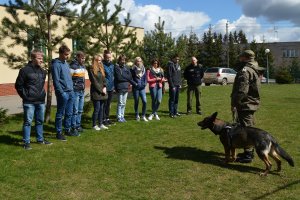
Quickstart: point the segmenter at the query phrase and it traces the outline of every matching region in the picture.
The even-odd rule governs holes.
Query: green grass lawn
[[[213,135],[209,130],[202,130],[195,124],[206,116],[218,110],[218,117],[227,121],[231,121],[230,105],[230,95],[232,86],[211,86],[202,88],[202,108],[204,115],[185,115],[175,119],[168,118],[168,94],[164,95],[159,114],[162,121],[138,122],[134,121],[133,106],[133,100],[129,99],[127,103],[126,112],[128,122],[110,127],[109,130],[97,132],[91,129],[91,113],[84,121],[85,132],[79,137],[68,137],[68,142],[62,142],[55,139],[54,123],[45,124],[45,138],[54,143],[51,147],[35,144],[35,137],[31,137],[33,150],[27,151],[22,148],[22,115],[13,116],[8,125],[0,126],[0,150],[1,154],[0,167],[0,199],[130,199],[176,199],[180,200],[187,199],[235,199],[239,200],[246,199],[256,200],[263,199],[300,199],[300,171],[298,167],[300,158],[300,85],[262,85],[261,97],[262,101],[260,110],[256,114],[256,126],[272,133],[279,143],[293,158],[295,162],[295,167],[290,167],[287,162],[283,161],[281,173],[273,171],[266,177],[261,177],[257,174],[266,167],[256,154],[254,161],[250,164],[233,163],[228,165],[223,164],[220,159],[224,157],[223,148],[217,136]],[[179,111],[186,112],[186,95],[184,91],[180,96]],[[115,101],[112,106],[112,113],[115,114],[116,106]],[[148,114],[150,109],[151,102],[148,95]],[[56,110],[52,110],[53,117]]]

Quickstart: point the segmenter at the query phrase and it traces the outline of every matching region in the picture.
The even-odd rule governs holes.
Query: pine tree
[[[175,41],[172,37],[172,33],[165,33],[164,26],[165,22],[160,20],[162,19],[159,17],[158,21],[155,25],[155,29],[151,31],[146,33],[144,39],[144,57],[145,63],[149,65],[152,59],[157,58],[159,59],[163,68],[165,67],[175,49]]]
[[[136,52],[138,48],[138,43],[136,33],[136,29],[130,26],[131,21],[129,12],[124,20],[124,24],[121,23],[118,16],[124,9],[122,7],[122,0],[119,1],[119,3],[114,5],[114,11],[109,10],[108,6],[110,1],[108,0],[87,0],[83,6],[79,15],[75,20],[76,27],[80,30],[74,33],[73,29],[75,24],[73,24],[69,27],[68,31],[72,33],[76,40],[82,44],[81,49],[86,53],[91,56],[97,54],[106,49],[112,52],[117,57],[121,54],[125,54],[129,59],[136,55]]]
[[[7,62],[10,67],[14,69],[22,68],[29,58],[30,51],[31,49],[36,48],[43,50],[46,56],[46,65],[45,67],[48,71],[47,101],[46,108],[45,120],[49,122],[51,113],[52,85],[52,79],[50,67],[51,68],[52,52],[55,48],[68,35],[63,35],[57,36],[52,33],[58,28],[59,19],[54,20],[52,15],[74,16],[75,13],[66,8],[69,5],[76,5],[81,3],[81,0],[70,0],[62,2],[61,1],[41,0],[30,0],[32,1],[14,0],[15,3],[9,2],[9,5],[6,10],[9,13],[10,17],[3,18],[2,25],[0,29],[1,39],[6,37],[10,38],[12,42],[8,47],[13,48],[17,45],[21,45],[28,48],[29,50],[25,50],[21,55],[16,55],[13,53],[9,53],[4,49],[1,50],[3,56],[7,58]],[[18,11],[23,12],[34,19],[34,23],[32,25],[23,19],[20,19]]]

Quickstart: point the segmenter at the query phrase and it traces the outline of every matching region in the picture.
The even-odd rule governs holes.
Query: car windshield
[[[209,68],[204,72],[209,73],[217,73],[218,72],[218,68]]]

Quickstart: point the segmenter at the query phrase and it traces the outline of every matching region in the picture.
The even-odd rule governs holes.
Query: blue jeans
[[[81,119],[83,111],[84,103],[84,91],[75,91],[74,94],[75,97],[73,107],[72,124],[72,128],[77,128],[81,127]]]
[[[134,108],[135,114],[137,117],[139,114],[138,108],[139,104],[139,97],[141,97],[142,103],[142,116],[145,116],[146,112],[146,103],[147,105],[146,93],[145,89],[141,90],[133,89],[134,104]]]
[[[106,101],[105,99],[104,106],[104,114],[103,118],[104,120],[108,120],[110,115],[110,111],[111,103],[113,95],[113,91],[107,91],[108,95],[108,99]]]
[[[35,117],[35,128],[37,141],[42,141],[44,140],[43,135],[43,127],[45,108],[45,104],[23,104],[24,115],[23,132],[23,139],[24,143],[30,143],[31,123],[32,125],[33,117]]]
[[[158,85],[152,88],[150,88],[150,93],[152,101],[152,114],[157,114],[157,112],[162,100],[162,87],[161,89]]]
[[[129,92],[119,92],[118,95],[117,113],[117,118],[120,119],[124,118],[125,109],[128,93]]]
[[[69,92],[65,92],[62,94],[56,95],[57,101],[57,110],[56,114],[55,123],[56,132],[60,134],[62,133],[62,129],[63,117],[64,119],[64,127],[65,131],[69,131],[71,128],[71,123],[73,112],[74,93],[75,92],[71,91]]]
[[[101,126],[103,123],[104,106],[105,100],[93,100],[94,112],[93,110],[92,121],[92,125],[93,127],[97,125]],[[98,121],[98,125],[97,123]]]
[[[178,110],[179,94],[179,90],[180,90],[179,86],[175,86],[174,88],[169,88],[169,113],[172,115],[174,115],[178,112],[177,108]]]

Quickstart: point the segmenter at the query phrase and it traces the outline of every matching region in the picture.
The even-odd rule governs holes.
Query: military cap
[[[240,57],[255,58],[255,53],[251,50],[246,50],[239,55]]]

